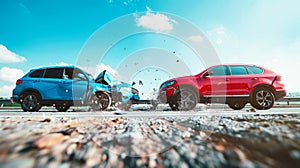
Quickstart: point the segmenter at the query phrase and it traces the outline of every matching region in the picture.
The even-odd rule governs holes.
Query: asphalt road
[[[132,107],[130,111],[124,111],[116,109],[109,111],[89,111],[88,108],[80,107],[75,107],[71,108],[68,112],[58,112],[53,108],[49,107],[43,108],[38,112],[24,112],[20,109],[16,108],[12,108],[0,109],[0,117],[15,117],[13,116],[20,117],[76,117],[81,118],[94,117],[98,118],[105,117],[107,118],[114,117],[121,115],[125,117],[148,117],[152,118],[163,117],[193,117],[200,116],[227,115],[225,116],[232,115],[255,115],[262,114],[260,115],[277,114],[300,114],[300,108],[273,108],[269,110],[260,110],[252,111],[248,106],[242,110],[232,110],[224,106],[216,106],[212,107],[204,106],[198,106],[192,111],[170,111],[167,106],[162,105],[155,110],[151,109],[151,107],[147,105],[138,105]]]

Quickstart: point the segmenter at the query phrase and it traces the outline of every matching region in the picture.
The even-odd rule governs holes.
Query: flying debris
[[[133,82],[132,85],[133,86],[137,83]]]
[[[179,62],[179,60],[176,60],[176,62]]]
[[[139,81],[139,85],[143,85],[143,83],[140,79]]]

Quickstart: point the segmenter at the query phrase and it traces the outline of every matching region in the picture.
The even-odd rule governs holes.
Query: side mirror
[[[207,77],[212,75],[215,74],[211,71],[207,71],[203,76],[203,78],[207,78]]]

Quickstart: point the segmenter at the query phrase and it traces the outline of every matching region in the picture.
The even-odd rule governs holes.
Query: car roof
[[[59,66],[50,66],[42,67],[31,69],[31,71],[34,70],[45,69],[58,68],[79,68],[73,65],[65,65],[61,66],[57,65]]]
[[[253,64],[249,64],[235,63],[231,63],[229,64],[220,64],[212,66],[212,67],[217,66],[255,66],[260,67],[258,66]]]

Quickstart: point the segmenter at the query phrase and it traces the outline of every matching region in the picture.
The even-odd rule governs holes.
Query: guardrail
[[[300,98],[293,98],[289,97],[286,97],[282,98],[276,101],[279,102],[287,102],[287,105],[290,105],[290,102],[300,102]]]
[[[0,100],[0,107],[3,107],[5,103],[6,104],[12,104],[11,100]]]
[[[289,104],[290,106],[290,102],[300,102],[300,98],[295,98],[286,97],[282,98],[276,101],[277,102],[286,102],[288,106]],[[0,100],[0,107],[3,107],[4,104],[11,104],[13,103],[9,100]],[[151,104],[151,101],[149,100],[141,100],[136,104]]]

